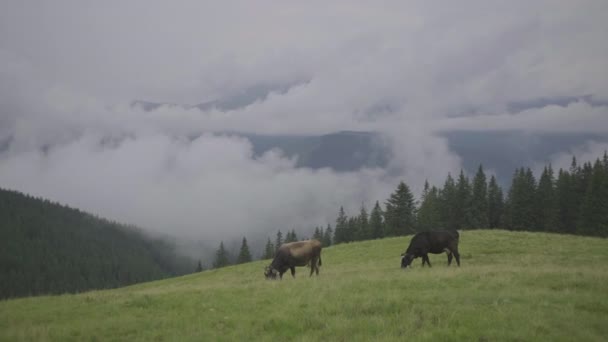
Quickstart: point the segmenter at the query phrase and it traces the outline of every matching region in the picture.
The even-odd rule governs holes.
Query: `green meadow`
[[[265,281],[262,268],[270,261],[260,261],[112,290],[94,291],[79,294],[28,298],[0,301],[0,341],[234,341],[259,340],[266,341],[364,341],[377,340],[400,341],[605,341],[608,335],[608,239],[553,234],[482,230],[462,231],[460,239],[461,267],[447,267],[446,255],[431,255],[432,268],[422,268],[420,259],[415,260],[412,269],[400,270],[400,255],[407,247],[410,237],[392,238],[338,245],[323,250],[320,276],[308,278],[309,268],[297,268],[296,280],[287,273],[282,281]]]

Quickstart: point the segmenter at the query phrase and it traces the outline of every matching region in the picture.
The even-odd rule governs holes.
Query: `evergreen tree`
[[[378,201],[376,201],[375,205],[371,212],[369,224],[371,233],[373,239],[376,239],[384,237],[384,226],[382,216],[383,215]]]
[[[577,233],[587,235],[599,235],[606,236],[608,232],[608,182],[606,178],[606,173],[602,162],[598,158],[591,172],[591,178],[588,182],[587,190],[580,208],[580,213],[577,226]]]
[[[454,180],[449,172],[443,187],[440,191],[440,199],[439,203],[440,205],[441,221],[443,226],[448,229],[456,229],[458,220],[457,213],[457,203],[458,199],[456,187]]]
[[[502,190],[498,185],[496,179],[494,175],[492,175],[489,183],[488,190],[488,222],[489,228],[497,228],[501,226],[501,218],[503,214],[504,202]]]
[[[545,167],[540,177],[536,194],[536,209],[538,229],[542,231],[558,231],[558,205],[555,187],[555,182],[553,172],[550,164],[548,167]]]
[[[274,256],[275,252],[275,248],[273,244],[270,239],[271,238],[268,238],[264,251],[263,256],[262,254],[262,259],[272,259]]]
[[[414,203],[414,198],[408,186],[402,181],[399,184],[395,192],[391,194],[385,205],[386,206],[385,217],[385,222],[388,234],[391,236],[400,236],[416,232],[415,219],[416,211]]]
[[[337,218],[336,221],[333,243],[336,244],[347,242],[347,228],[348,230],[347,223],[347,218],[344,211],[343,207],[340,207],[339,213]]]
[[[456,184],[456,199],[454,204],[455,212],[456,210],[454,229],[471,228],[472,224],[472,193],[471,188],[468,177],[466,177],[463,170],[461,170],[458,181]]]
[[[250,251],[247,242],[246,238],[244,237],[242,241],[242,243],[236,262],[238,264],[246,263],[252,261],[252,259]]]
[[[479,229],[484,228],[488,228],[489,224],[488,217],[488,197],[486,177],[482,165],[480,165],[473,181],[472,197],[471,202],[471,228]]]
[[[322,243],[324,247],[328,247],[332,245],[332,241],[333,231],[330,224],[328,224],[326,229],[325,230],[323,238]]]
[[[280,246],[284,243],[283,240],[283,236],[281,231],[279,229],[276,235],[275,244],[275,251],[279,249]]]
[[[576,220],[578,208],[578,204],[575,194],[574,196],[575,189],[574,180],[568,171],[560,169],[558,173],[558,177],[556,183],[556,194],[558,210],[558,223],[557,227],[559,232],[572,234],[575,233],[576,225]]]
[[[362,204],[360,209],[360,213],[357,219],[357,226],[355,234],[355,240],[359,241],[371,239],[371,234],[369,228],[369,220],[367,211],[364,205]]]
[[[197,264],[197,266],[195,270],[195,272],[202,272],[203,270],[203,268],[200,259]]]
[[[435,186],[429,187],[428,181],[425,181],[424,189],[422,194],[422,198],[420,206],[418,210],[417,221],[419,231],[426,231],[438,228],[442,226],[441,219],[441,213],[440,211],[441,207],[439,191]]]
[[[297,239],[297,234],[296,236],[295,230],[291,230],[293,231],[288,231],[288,232],[285,239],[284,243],[287,243],[299,241]]]
[[[323,236],[322,228],[316,227],[315,226],[315,230],[313,235],[313,239],[315,239],[322,242]]]
[[[349,217],[347,220],[347,224],[346,235],[345,233],[346,238],[345,242],[350,242],[355,241],[355,237],[358,225],[356,217]]]
[[[230,265],[229,256],[224,246],[223,241],[222,241],[215,255],[215,259],[213,263],[213,267],[215,268],[219,268],[224,267]]]
[[[587,180],[590,178],[588,174],[589,170],[584,163],[582,168],[577,162],[577,159],[573,155],[569,173],[570,175],[570,184],[571,188],[569,193],[571,197],[572,210],[573,220],[571,229],[573,233],[576,231],[581,207],[587,188]]]
[[[515,230],[537,230],[535,207],[534,208],[536,197],[535,193],[536,187],[535,180],[529,167],[526,171],[523,167],[516,171],[513,180],[511,188],[509,192],[507,207],[508,219],[507,217],[508,228]]]

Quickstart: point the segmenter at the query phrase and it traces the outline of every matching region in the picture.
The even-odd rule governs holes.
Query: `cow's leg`
[[[283,274],[285,272],[281,272],[279,273],[280,277],[280,280],[282,280]]]
[[[452,253],[456,259],[457,265],[460,266],[460,256],[458,250],[458,245],[457,243],[453,243],[451,247],[450,245],[450,249]]]
[[[315,269],[318,275],[318,271],[317,260],[315,259],[311,259],[310,264],[310,273],[309,277],[311,277],[315,271]]]
[[[448,250],[447,252],[448,262],[448,266],[450,266],[452,261],[453,256],[451,252],[451,251]]]
[[[319,273],[319,263],[315,263],[315,268],[316,274],[318,277]]]
[[[291,266],[290,268],[291,272],[293,278],[295,279],[295,266]]]
[[[425,254],[423,257],[423,262],[426,261],[426,263],[427,263],[430,268],[431,266],[431,265],[430,261],[428,257],[428,254]]]

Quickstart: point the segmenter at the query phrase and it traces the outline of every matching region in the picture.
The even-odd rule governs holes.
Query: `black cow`
[[[455,231],[429,231],[417,233],[412,239],[405,253],[402,254],[401,268],[407,268],[415,258],[420,257],[422,258],[422,267],[426,262],[430,268],[431,266],[428,256],[428,253],[439,254],[445,251],[448,257],[448,266],[451,264],[453,255],[456,259],[456,263],[460,266],[460,256],[458,251],[459,233]]]
[[[292,242],[281,245],[277,251],[275,257],[270,265],[265,270],[264,274],[267,279],[276,279],[277,275],[282,279],[283,274],[289,269],[291,270],[291,274],[295,279],[295,267],[310,265],[310,277],[316,271],[317,276],[319,273],[319,268],[322,264],[321,259],[321,254],[322,244],[317,240],[306,240],[304,241]]]

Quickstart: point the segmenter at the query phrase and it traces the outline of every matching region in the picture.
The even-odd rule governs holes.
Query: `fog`
[[[599,1],[536,1],[497,3],[462,1],[455,7],[421,1],[385,1],[359,5],[348,1],[292,3],[269,1],[219,3],[202,1],[180,1],[169,4],[148,1],[88,3],[68,0],[37,4],[7,0],[0,5],[0,186],[48,198],[112,219],[182,238],[213,243],[245,236],[258,240],[292,228],[304,234],[317,225],[333,224],[340,205],[353,215],[363,203],[369,210],[376,200],[384,201],[402,179],[418,193],[425,180],[441,185],[447,172],[457,173],[463,164],[437,132],[449,130],[508,130],[608,133],[608,57],[608,46],[605,41],[607,2]],[[250,141],[229,132],[287,135],[322,134],[345,130],[381,132],[393,154],[387,168],[346,172],[297,168],[294,161],[277,150],[255,157]],[[510,112],[509,104],[563,96],[582,99],[563,106],[551,104]],[[233,101],[234,107],[199,109],[190,105],[216,101]],[[136,100],[171,104],[148,111],[131,103]],[[268,89],[261,97],[243,101],[250,89]],[[597,152],[603,146],[590,142],[574,149]],[[553,157],[557,166],[574,151],[565,151]],[[592,104],[582,98],[597,100]]]

